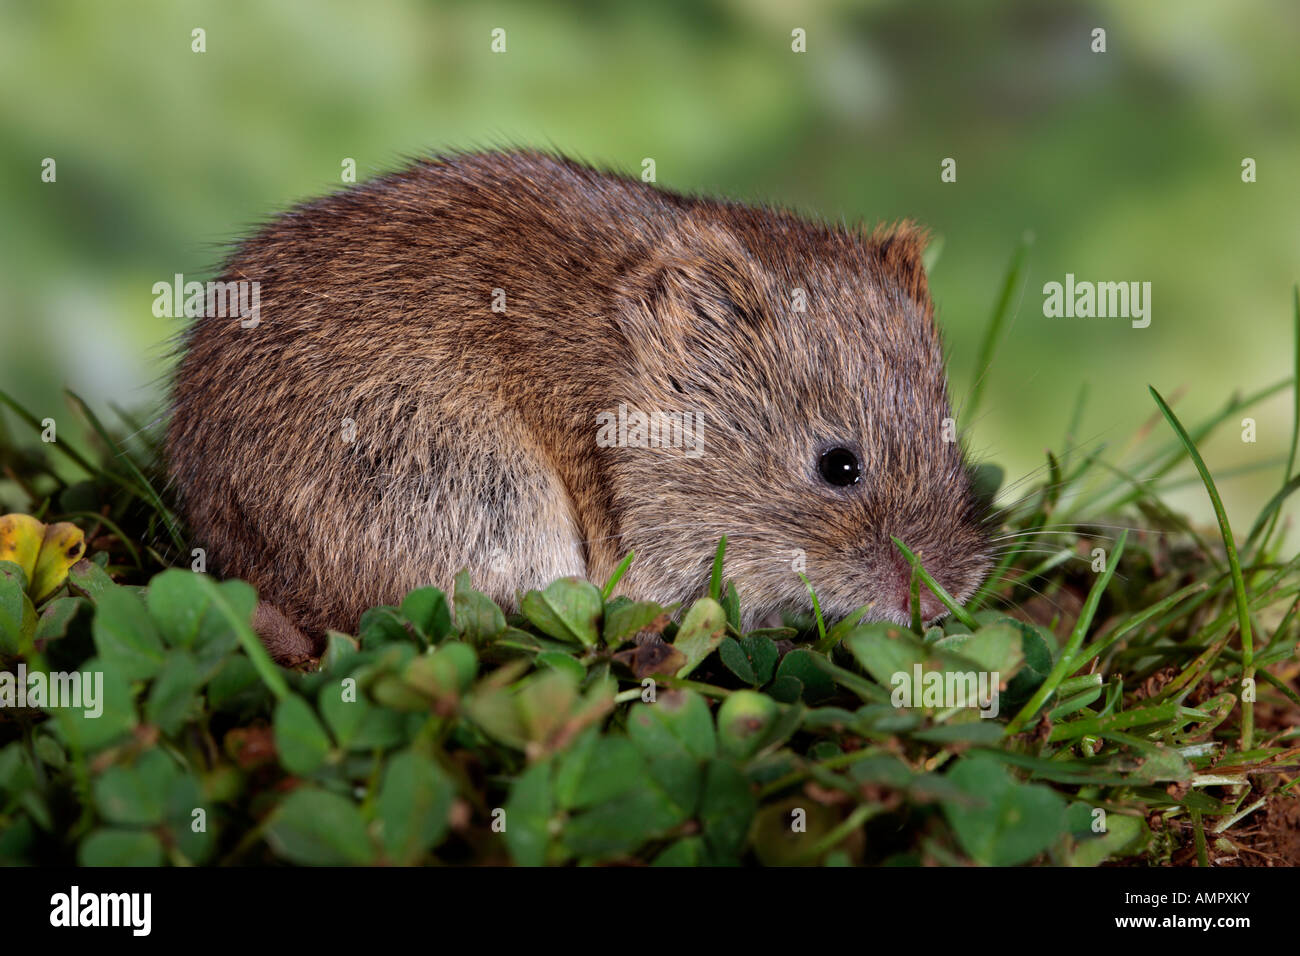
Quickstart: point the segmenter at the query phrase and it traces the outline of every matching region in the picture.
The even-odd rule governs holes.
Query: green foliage
[[[1196,443],[1277,387],[1231,403],[1214,419],[1186,429],[1161,398],[1159,407],[1176,432],[1167,442],[1150,435],[1125,469],[1100,469],[1100,451],[1052,454],[1044,483],[998,515],[1007,546],[987,582],[957,615],[925,630],[863,619],[867,607],[839,622],[815,609],[780,628],[743,629],[744,594],[725,575],[725,542],[695,600],[682,608],[613,595],[625,564],[606,587],[568,578],[522,596],[519,613],[506,613],[461,574],[450,595],[428,586],[362,616],[356,636],[332,632],[316,669],[288,672],[272,665],[252,631],[253,588],[188,569],[189,556],[169,547],[176,527],[143,460],[130,466],[102,424],[99,453],[73,451],[86,480],[70,486],[40,459],[0,446],[40,520],[75,520],[93,546],[58,590],[34,605],[21,566],[0,563],[0,863],[123,865],[292,863],[318,865],[453,863],[723,865],[959,863],[1092,865],[1128,855],[1167,861],[1175,825],[1217,826],[1214,847],[1231,846],[1233,822],[1289,789],[1267,771],[1295,763],[1294,731],[1300,700],[1283,675],[1294,672],[1300,559],[1283,556],[1273,496],[1242,543],[1222,520],[1219,543],[1154,507],[1177,466],[1192,461],[1211,497],[1217,496]],[[17,672],[88,674],[95,699],[75,708],[16,696]],[[996,697],[958,700],[949,691],[980,675],[997,678]],[[919,558],[899,542],[919,581],[930,583]],[[1255,707],[1238,699],[1245,679],[1254,676]]]
[[[829,656],[805,646],[785,651],[763,632],[724,636],[719,604],[702,597],[675,635],[684,657],[710,684],[668,676],[647,691],[613,656],[631,635],[605,643],[591,640],[628,606],[619,600],[533,592],[542,623],[519,617],[495,640],[452,628],[443,596],[427,588],[391,611],[392,637],[336,656],[314,673],[288,673],[283,697],[259,679],[230,620],[219,612],[194,571],[167,570],[153,577],[143,592],[117,583],[103,589],[65,632],[25,659],[36,669],[58,650],[82,647],[78,668],[104,674],[104,714],[91,720],[73,708],[17,711],[18,735],[0,747],[0,820],[27,839],[0,841],[7,862],[78,862],[104,865],[286,861],[322,865],[478,861],[528,864],[638,860],[660,864],[814,863],[836,849],[861,862],[906,861],[908,852],[878,850],[867,836],[869,819],[885,813],[912,835],[915,853],[1005,866],[1041,860],[1090,864],[1147,846],[1149,833],[1131,811],[1177,810],[1179,801],[1153,785],[1191,782],[1197,770],[1174,751],[1200,739],[1201,713],[1179,704],[1128,706],[1100,676],[1052,733],[1006,738],[1005,718],[983,721],[968,708],[888,705],[896,674],[998,671],[1007,686],[1042,686],[1052,652],[1040,628],[988,613],[974,632],[957,629],[924,639],[892,624],[858,624]],[[1072,830],[1066,806],[1125,808],[1120,835]],[[231,581],[232,601],[247,619],[253,606],[247,588]],[[548,639],[547,649],[520,649],[506,634]],[[0,598],[12,602],[22,581],[13,579]],[[1069,700],[1062,684],[1046,705]],[[476,622],[495,617],[478,604]]]

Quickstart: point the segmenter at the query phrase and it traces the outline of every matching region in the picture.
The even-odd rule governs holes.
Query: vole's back
[[[583,427],[590,447],[590,420],[572,421],[583,369],[606,368],[611,287],[630,261],[642,258],[669,221],[678,202],[645,187],[534,154],[485,154],[426,164],[297,208],[242,244],[221,279],[259,283],[260,316],[252,329],[236,318],[196,319],[176,376],[168,448],[170,469],[194,533],[220,573],[245,578],[305,631],[355,627],[360,611],[467,566],[481,567],[484,549],[503,552],[486,565],[496,576],[475,583],[500,596],[585,569],[579,522],[601,533],[598,502],[572,499],[561,483],[590,464],[582,454],[555,456],[554,443],[538,436]],[[523,542],[513,518],[522,509],[537,516]],[[549,558],[525,569],[511,561],[506,551]],[[579,378],[550,374],[561,367],[579,370]]]

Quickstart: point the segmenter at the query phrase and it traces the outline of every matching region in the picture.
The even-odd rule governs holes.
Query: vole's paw
[[[253,615],[253,627],[270,655],[277,663],[287,667],[294,667],[307,663],[316,656],[316,649],[313,641],[293,624],[285,615],[272,605],[259,601]]]

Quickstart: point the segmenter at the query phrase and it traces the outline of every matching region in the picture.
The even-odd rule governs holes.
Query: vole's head
[[[989,548],[949,404],[941,345],[921,261],[922,238],[909,226],[868,236],[811,225],[785,214],[734,207],[695,207],[661,247],[628,277],[618,321],[629,365],[626,395],[628,430],[621,447],[603,449],[622,550],[637,551],[628,589],[647,597],[688,596],[706,575],[719,536],[727,535],[725,575],[734,580],[751,620],[776,609],[809,605],[798,571],[806,573],[827,616],[841,616],[870,601],[868,619],[909,620],[911,571],[890,538],[898,537],[919,556],[925,569],[960,602],[971,596],[989,566]],[[937,598],[921,587],[922,614],[927,621],[946,613]],[[639,443],[636,411],[651,423]],[[662,413],[656,448],[653,413]]]

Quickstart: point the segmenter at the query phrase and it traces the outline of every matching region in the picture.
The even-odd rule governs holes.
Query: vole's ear
[[[865,244],[880,264],[883,275],[891,277],[900,283],[904,292],[916,302],[924,304],[928,299],[928,286],[923,260],[924,251],[929,241],[929,234],[924,228],[908,219],[892,225],[879,225],[865,237]]]
[[[620,328],[634,352],[644,347],[683,354],[700,349],[722,349],[764,319],[763,274],[751,255],[731,232],[713,224],[688,220],[680,224],[654,252],[627,272],[620,285]]]

